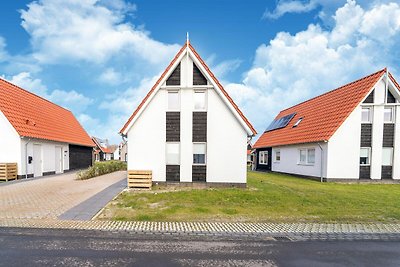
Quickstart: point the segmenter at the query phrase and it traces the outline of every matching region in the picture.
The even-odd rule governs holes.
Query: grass
[[[157,188],[148,192],[124,192],[114,201],[108,205],[100,218],[105,219],[151,221],[206,221],[245,222],[360,222],[375,222],[400,223],[400,184],[357,184],[323,183],[302,179],[280,174],[248,172],[248,189],[237,188],[189,189],[177,188],[179,189]]]
[[[127,165],[126,162],[118,161],[104,161],[102,162],[95,162],[92,167],[89,168],[85,170],[79,171],[76,175],[77,180],[85,180],[98,176],[113,172],[127,169]]]

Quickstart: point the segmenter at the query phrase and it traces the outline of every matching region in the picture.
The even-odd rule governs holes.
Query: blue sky
[[[117,132],[183,43],[188,30],[193,45],[208,64],[259,132],[263,131],[279,110],[388,66],[391,72],[398,78],[400,58],[400,5],[398,1],[309,0],[295,1],[282,0],[246,1],[157,1],[141,0],[135,1],[113,0],[39,0],[34,2],[28,1],[6,1],[0,11],[0,76],[71,110],[90,134],[109,139],[115,143],[121,141]]]

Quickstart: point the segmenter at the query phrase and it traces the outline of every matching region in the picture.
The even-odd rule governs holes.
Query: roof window
[[[300,117],[297,121],[293,126],[293,128],[297,127],[301,122],[303,119],[303,117]]]

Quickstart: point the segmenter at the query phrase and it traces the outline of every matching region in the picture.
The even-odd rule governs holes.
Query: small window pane
[[[392,166],[392,159],[393,149],[391,148],[383,148],[382,153],[382,165],[385,166]]]
[[[362,111],[362,119],[361,117],[362,122],[371,122],[371,109],[369,108],[363,108]]]
[[[206,95],[205,91],[196,91],[194,94],[194,109],[197,110],[205,110],[206,106],[205,108],[206,99]]]
[[[312,164],[315,163],[315,149],[308,149],[308,163]]]
[[[275,159],[276,161],[280,161],[280,152],[278,149],[275,153]]]
[[[179,165],[180,163],[180,148],[179,144],[175,143],[167,143],[166,146],[166,164],[169,165]]]
[[[393,122],[393,109],[391,108],[385,108],[384,111],[384,122]]]
[[[168,110],[178,110],[180,109],[179,98],[179,92],[175,91],[169,91],[168,94]]]
[[[193,144],[193,163],[196,164],[204,164],[206,163],[205,159],[206,153],[206,144]]]
[[[369,154],[369,150],[370,152],[369,148],[361,148],[360,151],[360,164],[363,165],[369,165],[370,163]]]
[[[259,154],[259,164],[268,165],[268,151],[260,151]]]
[[[305,149],[301,149],[300,152],[300,163],[305,163],[306,161],[306,156],[307,158],[306,154],[306,150]]]

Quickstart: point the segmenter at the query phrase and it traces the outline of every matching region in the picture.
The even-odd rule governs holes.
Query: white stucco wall
[[[153,181],[165,181],[165,140],[166,118],[165,114],[167,101],[166,90],[159,90],[152,99],[152,100],[142,112],[139,118],[135,122],[134,126],[130,128],[127,134],[127,137],[129,141],[128,152],[128,170],[151,170],[153,173]]]
[[[394,146],[393,165],[393,179],[400,179],[400,106],[396,106],[395,110],[395,135]]]
[[[326,175],[326,166],[327,144],[322,142],[320,144],[323,149],[323,153],[317,143],[295,145],[274,147],[272,150],[272,171],[301,175],[305,176],[320,177],[321,175],[321,157],[323,160],[323,172],[324,178]],[[299,150],[308,148],[315,148],[315,163],[308,165],[299,163],[300,154]],[[280,155],[281,159],[279,163],[275,159],[275,154],[277,150],[280,150]]]
[[[64,143],[48,141],[39,139],[31,139],[23,138],[21,144],[21,157],[20,161],[22,162],[21,171],[22,172],[18,174],[24,175],[26,174],[25,169],[26,163],[25,150],[27,147],[27,157],[32,156],[33,160],[31,164],[28,164],[28,174],[34,174],[34,165],[38,159],[34,157],[33,149],[34,145],[40,145],[41,149],[41,165],[42,173],[47,172],[52,172],[56,171],[56,164],[55,159],[56,147],[62,149],[63,158],[62,161],[63,166],[62,167],[63,171],[65,170],[69,170],[69,148],[68,144]]]
[[[357,107],[349,116],[345,122],[341,125],[328,142],[328,155],[327,178],[352,179],[359,179],[359,168],[361,124],[361,107]]]
[[[18,169],[18,174],[20,174],[22,170],[21,169],[21,140],[17,132],[9,122],[1,111],[0,112],[0,152],[0,163],[17,163]]]
[[[207,154],[207,182],[236,183],[246,183],[246,175],[247,139],[247,134],[236,118],[233,115],[214,90],[208,90],[208,103]]]

